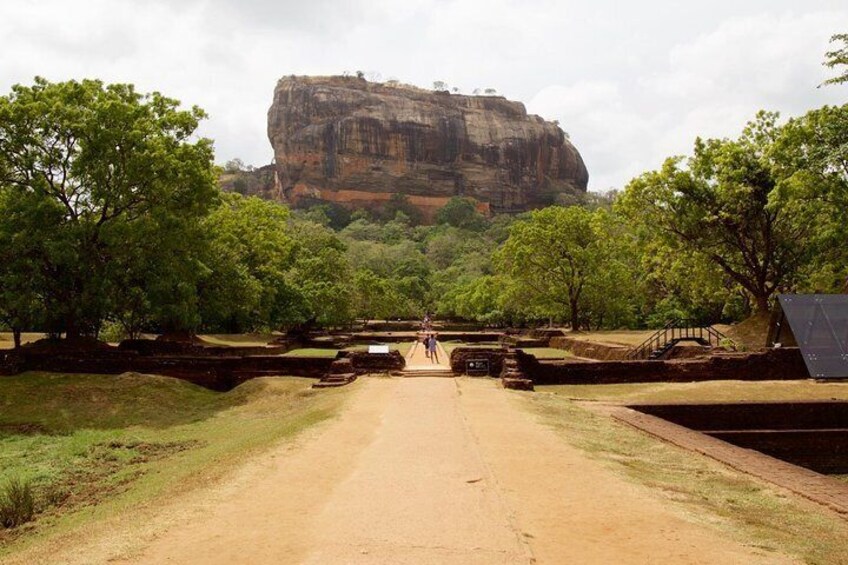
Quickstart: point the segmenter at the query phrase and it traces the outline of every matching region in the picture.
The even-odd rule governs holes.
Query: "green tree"
[[[32,86],[15,85],[8,96],[0,97],[0,190],[11,190],[11,198],[20,198],[34,218],[48,205],[61,210],[61,216],[51,228],[55,235],[40,257],[42,274],[40,293],[49,329],[72,337],[84,334],[96,335],[103,320],[109,315],[115,293],[114,258],[143,245],[137,241],[128,246],[126,238],[131,226],[157,215],[163,226],[204,216],[217,198],[211,141],[204,139],[192,140],[200,120],[206,115],[198,108],[180,111],[178,102],[156,93],[141,95],[129,84],[106,85],[96,80],[51,83],[38,77]]]
[[[436,218],[436,222],[440,224],[447,224],[454,227],[475,231],[480,231],[486,228],[486,220],[476,209],[475,201],[471,198],[457,197],[452,197],[437,213]]]
[[[331,230],[318,224],[304,221],[293,224],[292,229],[297,246],[295,263],[287,278],[290,287],[297,288],[303,302],[302,321],[311,320],[323,325],[341,325],[349,323],[353,319],[352,276],[344,242]]]
[[[464,284],[457,287],[456,294],[453,298],[455,302],[456,314],[462,318],[490,324],[501,323],[507,318],[503,308],[502,293],[504,285],[502,277],[491,275],[484,275],[470,280]]]
[[[770,151],[770,157],[776,164],[775,169],[780,179],[776,199],[779,205],[791,211],[797,222],[811,225],[815,228],[804,243],[813,250],[810,263],[805,266],[805,272],[801,277],[799,289],[818,292],[836,292],[848,289],[848,252],[844,244],[848,235],[848,105],[838,106],[826,106],[789,121],[780,131]]]
[[[831,43],[841,43],[841,46],[829,51],[825,55],[825,60],[823,64],[827,67],[833,69],[840,68],[840,74],[825,81],[824,84],[842,84],[848,82],[848,34],[836,34],[831,37]]]
[[[681,157],[668,159],[659,171],[649,172],[631,181],[619,201],[618,209],[628,216],[631,221],[666,236],[677,252],[703,254],[749,294],[756,310],[766,312],[773,293],[791,286],[802,265],[809,259],[811,249],[805,242],[813,230],[813,223],[798,220],[792,213],[792,209],[776,198],[778,179],[770,152],[779,130],[775,124],[777,115],[761,112],[755,121],[749,123],[739,140],[696,140],[693,156],[686,163]]]
[[[52,246],[53,227],[61,223],[62,211],[55,203],[42,199],[17,187],[6,187],[0,190],[0,321],[12,330],[15,347],[21,347],[21,333],[40,324],[44,317],[44,306],[41,294],[46,283],[45,255]]]
[[[611,258],[602,226],[608,213],[601,210],[592,212],[580,207],[551,207],[532,212],[528,218],[517,222],[511,227],[509,238],[497,253],[495,259],[498,270],[512,280],[512,286],[526,306],[525,312],[552,318],[568,318],[574,332],[579,330],[585,314],[587,291],[609,272],[608,262]]]
[[[407,308],[406,299],[396,290],[392,280],[383,277],[367,269],[359,269],[354,276],[354,308],[356,317],[363,320],[376,319],[388,319],[396,316],[401,312],[406,312]]]
[[[289,210],[277,204],[254,197],[242,197],[236,194],[223,195],[223,204],[204,220],[203,229],[209,241],[205,262],[210,272],[201,285],[201,300],[204,325],[235,332],[269,328],[278,328],[298,320],[304,307],[301,292],[289,282],[289,271],[295,266],[298,243],[289,235]]]

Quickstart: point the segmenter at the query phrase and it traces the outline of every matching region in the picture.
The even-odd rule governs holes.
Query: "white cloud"
[[[255,164],[269,163],[272,153],[266,137],[266,114],[277,78],[289,74],[330,74],[361,69],[425,86],[442,79],[469,92],[476,87],[494,87],[507,96],[525,101],[530,111],[560,122],[586,160],[594,190],[622,186],[631,176],[659,165],[666,155],[688,152],[695,135],[734,136],[759,107],[796,114],[828,102],[845,102],[845,88],[815,88],[828,74],[820,65],[830,34],[848,29],[848,10],[835,0],[806,0],[802,8],[793,0],[716,0],[704,5],[665,0],[625,3],[615,0],[525,0],[310,0],[196,0],[139,2],[135,0],[41,0],[37,2],[0,2],[0,35],[4,49],[0,62],[0,93],[39,74],[53,80],[95,77],[111,82],[134,82],[141,91],[156,90],[207,110],[210,115],[201,132],[215,139],[219,163],[237,156]]]
[[[827,103],[845,103],[845,92],[835,88],[815,88],[829,75],[820,64],[832,30],[848,28],[848,10],[798,14],[788,12],[729,19],[689,41],[673,45],[660,66],[636,75],[601,81],[579,81],[567,86],[549,86],[537,93],[528,104],[529,109],[549,119],[558,119],[582,153],[590,172],[590,189],[600,190],[622,186],[635,175],[658,166],[667,156],[689,153],[696,137],[733,137],[759,109],[778,110],[786,116],[797,115]]]

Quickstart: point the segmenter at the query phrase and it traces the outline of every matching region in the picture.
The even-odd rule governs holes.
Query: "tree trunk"
[[[571,326],[573,332],[580,332],[580,319],[579,315],[578,304],[576,300],[571,300]]]
[[[754,297],[755,301],[755,309],[757,313],[766,313],[770,311],[769,302],[769,295],[759,295]]]
[[[65,336],[66,340],[73,340],[77,339],[81,336],[81,332],[76,322],[76,319],[72,316],[67,316],[65,326]]]
[[[13,334],[14,348],[17,349],[21,347],[22,335],[22,331],[18,328],[14,328],[13,326],[12,330]]]

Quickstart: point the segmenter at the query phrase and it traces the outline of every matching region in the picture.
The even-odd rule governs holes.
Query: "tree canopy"
[[[559,207],[555,206],[532,212],[528,218],[513,225],[509,237],[497,254],[496,263],[500,271],[511,278],[514,284],[518,284],[526,307],[549,318],[569,318],[573,330],[578,331],[583,325],[583,320],[588,314],[590,294],[599,295],[594,302],[599,309],[608,300],[614,300],[614,294],[605,293],[626,285],[626,273],[617,265],[616,246],[618,242],[609,232],[611,217],[605,210],[590,211],[582,207]]]
[[[36,279],[46,327],[54,333],[95,335],[110,312],[126,278],[116,272],[146,260],[152,246],[170,238],[160,237],[153,241],[141,237],[155,223],[159,234],[168,229],[182,244],[175,252],[187,251],[191,243],[185,240],[183,227],[206,214],[217,198],[211,140],[192,138],[204,114],[199,108],[181,110],[177,101],[155,93],[141,95],[129,84],[106,85],[95,80],[52,83],[38,77],[32,86],[16,85],[8,96],[0,97],[0,185],[7,194],[5,200],[16,212],[20,225],[41,222],[39,227],[45,234],[37,253],[28,254],[41,276]],[[181,308],[158,310],[165,316],[187,308],[193,297],[179,291],[182,281],[172,280],[174,293],[157,295],[156,303],[169,296],[182,302]],[[170,319],[159,320],[164,326],[185,326],[197,321],[192,313],[184,312]],[[27,241],[13,240],[26,255]]]
[[[682,158],[669,158],[660,170],[646,173],[631,182],[620,201],[619,209],[634,222],[641,223],[667,241],[678,253],[702,254],[751,295],[757,310],[767,311],[773,294],[790,286],[796,273],[809,257],[810,247],[805,244],[813,227],[810,223],[797,221],[785,204],[774,198],[779,179],[776,175],[771,149],[778,132],[775,114],[760,113],[755,121],[749,123],[738,140],[697,139],[693,156],[684,162]]]
[[[776,113],[760,112],[735,139],[696,139],[691,156],[669,156],[660,169],[639,175],[621,192],[582,195],[518,216],[484,216],[473,198],[455,196],[437,213],[434,225],[422,225],[423,214],[402,194],[395,194],[381,209],[351,211],[338,204],[314,201],[295,207],[218,190],[216,180],[211,141],[195,137],[203,112],[156,93],[138,94],[132,86],[88,80],[52,83],[38,77],[31,86],[16,86],[0,100],[0,323],[16,335],[33,328],[58,336],[96,336],[107,322],[132,338],[143,332],[234,332],[282,330],[304,323],[341,327],[357,318],[419,317],[427,310],[441,317],[469,319],[488,324],[567,322],[574,329],[658,326],[673,318],[695,318],[701,323],[739,320],[756,311],[766,311],[775,293],[789,291],[838,292],[848,290],[848,106],[825,106],[782,123]],[[843,64],[839,50],[828,54],[833,67]],[[247,168],[235,159],[226,167],[237,172]]]
[[[824,84],[842,84],[848,82],[848,34],[843,33],[833,35],[830,41],[837,44],[841,43],[841,45],[829,51],[825,55],[825,60],[823,64],[827,67],[833,69],[839,69],[839,74],[825,81]]]

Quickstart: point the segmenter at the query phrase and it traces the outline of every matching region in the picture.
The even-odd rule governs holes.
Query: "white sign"
[[[369,345],[368,353],[385,354],[389,354],[389,345]]]

